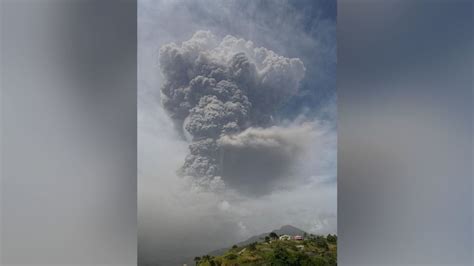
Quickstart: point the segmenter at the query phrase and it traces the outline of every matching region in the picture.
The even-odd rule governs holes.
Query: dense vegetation
[[[284,266],[330,266],[337,265],[337,235],[319,236],[309,235],[303,240],[280,240],[272,234],[264,238],[264,241],[251,243],[247,245],[239,247],[235,245],[221,256],[212,256],[208,255],[194,258],[197,266],[249,266],[253,265]]]

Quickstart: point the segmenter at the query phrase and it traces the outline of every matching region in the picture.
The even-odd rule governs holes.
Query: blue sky
[[[253,41],[256,45],[268,48],[284,56],[301,58],[304,62],[308,73],[302,83],[300,89],[301,93],[293,98],[282,112],[286,116],[295,116],[305,109],[311,110],[315,113],[328,103],[335,100],[336,72],[336,1],[331,0],[323,1],[299,1],[233,1],[225,8],[226,12],[219,13],[198,1],[186,6],[190,11],[191,16],[206,28],[217,34],[224,35],[229,34]]]
[[[218,36],[232,35],[253,41],[256,46],[263,46],[287,57],[297,57],[303,60],[307,69],[307,74],[301,85],[300,94],[289,101],[283,112],[286,115],[296,115],[306,108],[316,113],[329,104],[335,101],[337,48],[336,43],[336,1],[331,0],[321,1],[300,1],[226,1],[222,4],[215,1],[175,1],[170,11],[176,13],[163,20],[177,19],[172,24],[176,30],[172,32],[165,30],[157,21],[147,21],[155,34],[161,35],[163,40],[178,41],[187,39],[197,30],[208,29]],[[153,13],[159,13],[171,4],[165,2],[143,0],[139,6],[139,20],[144,17],[151,17]],[[139,28],[139,35],[143,30]]]

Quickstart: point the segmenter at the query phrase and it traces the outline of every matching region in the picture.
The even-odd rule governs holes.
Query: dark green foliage
[[[336,257],[332,257],[328,259],[328,262],[330,266],[335,266],[337,265],[337,261]]]
[[[337,236],[335,235],[328,234],[326,238],[329,243],[337,243]]]
[[[277,246],[274,251],[271,257],[270,258],[270,265],[275,266],[283,266],[290,265],[290,255],[285,249],[280,246]]]
[[[325,266],[329,264],[327,263],[323,258],[317,257],[313,259],[314,266]]]
[[[248,247],[250,251],[255,251],[256,250],[257,242],[254,242],[250,244],[249,243]]]
[[[328,247],[328,242],[324,236],[317,236],[314,238],[310,240],[314,243],[315,243],[318,248],[322,248],[326,250],[328,250],[329,246]]]
[[[327,250],[328,249],[328,245],[326,241],[324,240],[318,240],[317,239],[316,244],[319,248],[323,248]]]
[[[290,252],[285,247],[279,246],[274,249],[273,255],[269,259],[270,265],[275,266],[303,266],[326,265],[330,265],[324,259],[319,257],[311,256],[303,252]]]
[[[295,260],[294,265],[305,266],[310,266],[314,265],[314,263],[311,257],[308,255],[304,253],[297,253],[295,257]]]
[[[277,239],[279,237],[278,234],[274,233],[276,232],[271,232],[269,235],[270,238],[273,239]]]
[[[231,253],[229,254],[228,254],[224,257],[229,260],[234,260],[238,258],[239,257],[235,254]]]
[[[201,258],[197,256],[197,257],[194,258],[194,260],[196,264],[197,266],[198,264],[201,259]]]

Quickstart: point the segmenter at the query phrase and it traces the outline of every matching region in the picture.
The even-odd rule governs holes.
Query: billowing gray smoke
[[[190,142],[189,151],[181,171],[182,175],[193,177],[197,183],[207,186],[221,182],[239,189],[235,181],[245,174],[244,180],[266,182],[279,175],[281,169],[292,156],[292,148],[278,146],[296,146],[290,140],[276,146],[258,145],[244,149],[241,142],[236,139],[243,135],[247,143],[263,143],[255,139],[265,136],[268,140],[269,134],[248,134],[248,130],[262,130],[273,125],[272,114],[297,91],[299,83],[304,76],[305,68],[302,61],[297,58],[286,58],[264,48],[255,48],[252,42],[230,36],[226,36],[220,43],[212,33],[206,31],[197,31],[191,39],[179,45],[173,43],[163,46],[160,50],[160,65],[165,81],[161,89],[163,106],[183,134]],[[265,164],[271,164],[273,159],[282,164],[270,171],[261,170],[272,166],[256,167],[261,158],[265,158]],[[246,189],[259,186],[249,185],[242,188]],[[245,171],[241,171],[241,167],[247,167]],[[249,152],[255,155],[249,158]],[[254,142],[247,138],[255,138]],[[261,192],[257,189],[253,192]]]

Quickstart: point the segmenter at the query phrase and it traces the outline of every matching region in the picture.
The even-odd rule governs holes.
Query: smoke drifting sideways
[[[183,137],[190,142],[189,151],[181,168],[177,171],[181,176],[190,177],[195,187],[214,191],[229,188],[244,194],[256,196],[270,192],[277,180],[291,176],[292,165],[301,157],[311,137],[312,132],[310,124],[287,127],[278,126],[272,116],[290,97],[298,92],[299,84],[305,74],[305,67],[301,59],[283,57],[268,49],[254,46],[252,42],[228,35],[220,41],[210,31],[198,31],[188,40],[179,45],[173,43],[161,46],[159,61],[164,80],[161,90],[162,105]]]

